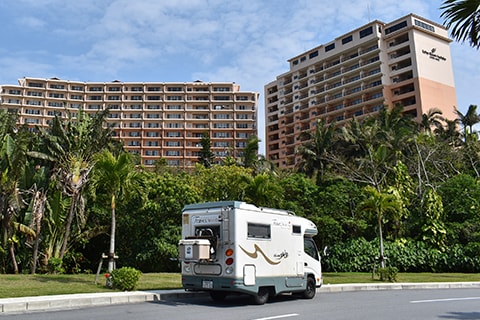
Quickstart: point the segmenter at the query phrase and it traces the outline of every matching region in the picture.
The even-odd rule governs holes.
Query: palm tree
[[[126,152],[122,152],[116,157],[110,151],[106,150],[97,155],[94,169],[94,173],[92,178],[96,189],[109,198],[111,210],[111,220],[110,243],[108,258],[108,271],[110,272],[114,269],[115,261],[115,243],[116,221],[116,207],[119,200],[125,201],[134,196],[143,196],[144,185],[142,173],[136,169],[132,155]]]
[[[247,140],[246,145],[243,151],[243,159],[244,157],[243,166],[246,168],[252,168],[255,166],[256,162],[258,159],[258,152],[259,148],[258,143],[259,145],[260,140],[257,136],[253,135],[251,135]]]
[[[449,120],[450,119],[445,119],[445,126],[441,126],[436,128],[434,131],[437,136],[442,140],[447,142],[451,146],[455,147],[461,144],[461,135],[459,131],[458,132],[458,127],[459,119]]]
[[[451,28],[451,35],[458,41],[465,42],[465,41],[469,42],[472,47],[479,48],[480,44],[479,34],[480,28],[480,0],[445,0],[439,9],[444,10],[441,15],[444,19],[444,23],[447,28]]]
[[[245,200],[250,203],[256,204],[257,206],[272,207],[280,207],[283,199],[283,191],[281,187],[271,174],[267,173],[262,173],[255,176],[245,188]]]
[[[464,129],[464,132],[466,138],[468,135],[473,133],[473,126],[478,123],[480,122],[480,117],[477,112],[477,105],[470,105],[466,113],[465,114],[461,113],[458,109],[455,109],[456,114],[457,114],[462,125]],[[467,128],[469,129],[467,132]]]
[[[16,115],[0,110],[0,215],[1,219],[0,232],[0,242],[2,246],[0,252],[8,252],[10,257],[14,273],[19,273],[18,266],[15,255],[15,247],[14,234],[15,230],[26,231],[23,225],[15,220],[18,213],[23,205],[23,201],[20,188],[23,179],[25,175],[25,170],[27,166],[27,155],[28,143],[30,140],[30,133],[25,130],[19,130],[15,127],[16,119]]]
[[[427,113],[422,114],[422,117],[420,122],[419,125],[421,131],[424,131],[429,133],[432,132],[432,127],[437,128],[442,127],[442,122],[444,119],[442,116],[442,112],[440,109],[436,108],[431,108],[433,109],[429,109]]]
[[[81,224],[85,222],[84,215],[84,201],[82,193],[89,180],[89,176],[94,164],[94,155],[105,148],[116,149],[119,145],[113,142],[113,132],[111,128],[104,126],[109,110],[103,110],[92,116],[80,109],[75,119],[70,113],[67,120],[63,122],[56,116],[48,129],[39,128],[42,144],[39,151],[29,152],[31,156],[49,162],[52,170],[51,176],[63,193],[71,198],[71,203],[65,223],[65,231],[61,248],[58,257],[62,260],[66,252],[75,215]],[[79,232],[82,225],[77,225]]]
[[[365,190],[367,197],[359,206],[359,210],[369,213],[374,214],[376,217],[378,225],[380,252],[379,260],[383,269],[385,266],[385,261],[383,241],[382,225],[385,217],[388,213],[399,214],[402,209],[402,205],[398,198],[392,194],[386,193],[381,192],[373,187],[367,186]]]
[[[311,177],[316,175],[318,183],[323,176],[327,165],[328,164],[327,155],[332,149],[335,142],[335,135],[336,131],[334,123],[327,125],[324,119],[317,119],[316,124],[315,131],[304,131],[299,135],[299,139],[305,142],[296,149],[296,154],[301,157],[301,161],[298,165],[298,170],[305,173]]]

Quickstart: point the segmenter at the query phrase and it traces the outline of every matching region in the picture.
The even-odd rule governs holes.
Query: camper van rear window
[[[248,238],[266,239],[270,239],[271,237],[271,232],[270,225],[259,224],[253,223],[248,223]]]

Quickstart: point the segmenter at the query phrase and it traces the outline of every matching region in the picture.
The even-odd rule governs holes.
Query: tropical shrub
[[[111,273],[111,279],[113,288],[118,289],[124,291],[131,291],[135,289],[140,278],[142,273],[138,270],[134,268],[130,267],[123,267],[119,269],[114,269]]]

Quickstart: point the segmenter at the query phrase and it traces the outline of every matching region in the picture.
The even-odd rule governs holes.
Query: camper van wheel
[[[268,300],[270,296],[270,289],[267,287],[260,287],[258,293],[253,295],[253,299],[254,303],[258,305],[262,305],[266,303]]]
[[[306,290],[302,293],[302,297],[305,299],[313,299],[316,293],[316,285],[315,281],[312,277],[308,277],[307,280],[306,286]]]
[[[210,296],[214,301],[219,302],[223,301],[226,297],[226,292],[220,291],[210,291]]]

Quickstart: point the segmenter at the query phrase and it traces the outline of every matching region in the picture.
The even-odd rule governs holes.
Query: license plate
[[[202,283],[202,288],[207,289],[213,289],[213,281],[209,281],[203,280]]]

